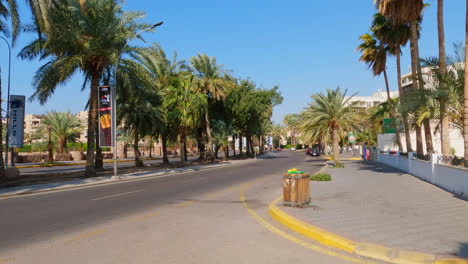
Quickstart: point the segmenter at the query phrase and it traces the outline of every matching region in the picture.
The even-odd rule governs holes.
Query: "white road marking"
[[[182,182],[192,182],[200,180],[206,179],[209,177],[205,177],[203,178],[199,178],[192,180],[188,180]]]
[[[122,193],[108,196],[97,198],[91,199],[94,201],[110,198],[111,198],[124,195],[135,193],[143,191],[143,189],[138,190],[129,192]]]

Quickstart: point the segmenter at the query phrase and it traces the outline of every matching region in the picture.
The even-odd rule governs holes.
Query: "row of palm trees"
[[[403,125],[407,151],[413,151],[410,135],[410,130],[415,127],[416,133],[416,151],[418,155],[423,156],[422,126],[426,143],[426,153],[431,155],[434,151],[430,121],[438,118],[441,137],[442,154],[446,156],[451,155],[449,129],[451,124],[463,129],[465,141],[465,159],[468,160],[468,112],[468,86],[466,68],[467,57],[463,55],[454,60],[448,61],[445,51],[445,46],[443,18],[443,0],[437,1],[439,51],[438,58],[420,59],[418,41],[420,33],[420,25],[422,21],[422,11],[425,5],[422,0],[374,0],[377,10],[370,28],[370,32],[359,37],[361,42],[357,49],[361,54],[360,60],[368,65],[375,76],[383,74],[387,91],[387,110],[397,132],[399,124]],[[326,143],[331,135],[334,155],[338,159],[338,143],[344,131],[359,130],[361,136],[370,140],[376,136],[374,132],[369,130],[369,124],[363,127],[363,118],[353,112],[352,97],[347,97],[339,88],[334,90],[328,89],[326,93],[320,93],[312,96],[312,103],[301,114],[302,123],[301,131],[305,140],[312,142],[318,139]],[[401,69],[400,64],[401,48],[406,45],[409,40],[410,44],[413,88],[409,91],[403,91],[401,79]],[[391,99],[387,71],[387,59],[390,54],[396,57],[397,76],[399,99],[395,101]],[[432,78],[431,89],[426,89],[423,77],[422,65],[430,68],[427,74]],[[399,150],[403,150],[400,133],[396,133],[396,139]],[[465,52],[468,46],[464,45]]]
[[[423,60],[419,55],[418,41],[420,33],[420,25],[422,21],[422,12],[424,5],[422,0],[403,1],[399,0],[375,0],[378,11],[375,15],[370,29],[371,33],[365,34],[360,37],[361,43],[357,49],[362,53],[360,60],[368,65],[375,76],[383,74],[386,86],[388,104],[395,131],[397,131],[398,124],[403,124],[407,151],[414,151],[411,144],[410,131],[413,126],[416,131],[416,151],[418,155],[423,155],[422,125],[424,126],[424,132],[427,154],[433,154],[434,150],[431,127],[431,119],[437,118],[441,137],[441,145],[442,155],[450,156],[450,123],[456,123],[456,119],[450,104],[459,102],[460,98],[456,96],[451,100],[451,94],[455,94],[456,86],[453,81],[457,82],[463,79],[463,75],[458,75],[456,70],[461,64],[454,64],[448,66],[446,57],[443,18],[443,0],[437,0],[439,50],[438,59]],[[413,89],[406,91],[402,90],[400,59],[401,48],[409,41],[410,43]],[[390,97],[390,89],[386,69],[388,55],[396,55],[397,79],[400,102],[399,107],[394,106]],[[423,77],[422,65],[430,67],[430,71],[427,74],[434,78],[431,84],[425,84]],[[403,148],[400,137],[400,133],[396,133],[396,141],[401,152]],[[432,89],[427,89],[427,85],[432,86]]]
[[[97,168],[102,167],[102,155],[99,147],[94,154],[94,146],[99,144],[97,134],[98,125],[97,92],[100,85],[115,85],[117,89],[117,110],[118,122],[124,130],[130,132],[134,139],[136,166],[143,166],[138,149],[138,141],[143,137],[161,138],[164,156],[164,162],[168,162],[166,149],[168,140],[179,141],[181,148],[181,159],[186,160],[186,145],[188,136],[197,140],[201,160],[213,160],[218,149],[227,149],[227,136],[247,137],[247,154],[252,153],[255,139],[262,146],[264,135],[271,125],[270,119],[274,105],[281,103],[282,99],[277,87],[269,90],[259,89],[251,80],[238,80],[230,76],[215,59],[204,54],[199,54],[191,58],[189,63],[177,59],[176,53],[170,60],[162,48],[156,44],[146,47],[138,47],[131,44],[131,40],[135,38],[143,40],[140,33],[144,31],[153,31],[154,26],[141,22],[144,16],[142,12],[123,12],[120,0],[32,0],[28,1],[34,20],[33,24],[20,26],[15,0],[0,0],[0,11],[9,13],[5,17],[10,18],[13,31],[12,40],[16,39],[19,29],[34,33],[35,39],[20,50],[19,57],[30,60],[39,58],[45,62],[37,71],[33,80],[34,93],[31,98],[45,104],[59,86],[64,85],[76,72],[84,75],[83,90],[89,89],[88,107],[89,111],[86,162],[86,176],[94,176]],[[8,33],[6,23],[0,23],[1,32]],[[4,173],[1,165],[0,174]]]

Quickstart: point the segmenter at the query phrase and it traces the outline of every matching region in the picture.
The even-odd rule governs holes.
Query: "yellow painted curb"
[[[276,205],[282,198],[281,196],[270,204],[269,208],[269,212],[272,217],[280,223],[293,230],[322,244],[352,253],[362,256],[397,264],[426,264],[430,263],[439,264],[468,264],[468,259],[442,259],[436,260],[436,255],[413,251],[397,249],[375,244],[358,242],[350,240],[306,223],[291,216],[279,209]]]
[[[345,251],[352,253],[356,247],[353,241],[349,240],[328,232],[317,227],[312,226],[289,215],[280,210],[275,204],[283,197],[279,197],[279,198],[272,202],[269,207],[269,212],[273,218],[282,224],[293,230],[297,232],[321,243],[333,247],[338,248]]]
[[[340,158],[340,160],[344,160],[355,161],[360,160],[362,159],[357,157],[355,158]],[[323,156],[324,158],[328,160],[332,160],[332,159],[331,157]]]

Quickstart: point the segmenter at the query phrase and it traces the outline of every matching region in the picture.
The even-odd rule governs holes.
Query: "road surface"
[[[0,199],[0,263],[195,263],[349,263],[342,259],[312,250],[271,231],[270,225],[292,236],[298,236],[274,221],[268,214],[268,204],[272,200],[271,189],[264,187],[264,183],[273,183],[274,197],[281,191],[282,173],[289,168],[302,166],[305,162],[314,170],[319,170],[323,162],[318,158],[307,157],[303,152],[282,152],[271,157],[229,167],[187,173],[165,177],[108,185],[5,199]]]

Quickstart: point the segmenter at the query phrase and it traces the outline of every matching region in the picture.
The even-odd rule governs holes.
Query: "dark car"
[[[320,152],[318,148],[308,148],[306,154],[308,155],[315,156],[319,156],[320,154]]]

